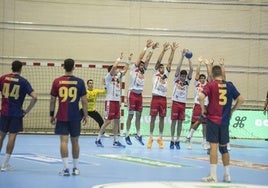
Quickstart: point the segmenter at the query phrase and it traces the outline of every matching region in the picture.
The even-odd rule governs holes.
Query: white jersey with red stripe
[[[129,90],[134,91],[136,93],[142,93],[144,86],[144,73],[141,72],[138,67],[134,64],[133,64],[130,69],[130,75]]]
[[[182,103],[186,103],[187,99],[188,91],[190,82],[190,78],[189,80],[188,76],[184,82],[181,81],[179,76],[177,77],[175,77],[173,83],[174,84],[172,96],[172,101],[180,102]]]
[[[165,68],[165,70],[164,74],[160,74],[160,72],[159,71],[154,69],[153,72],[153,78],[152,80],[153,82],[152,95],[161,96],[166,97],[167,95],[167,79],[169,75],[169,73]]]
[[[104,79],[107,92],[105,101],[120,101],[121,91],[120,84],[120,80],[122,76],[122,73],[119,72],[116,76],[114,76],[109,73],[108,72]]]
[[[204,84],[202,84],[199,80],[195,80],[194,83],[195,87],[194,98],[194,103],[196,104],[200,104],[199,101],[199,93],[202,92],[205,86],[208,82],[206,80]],[[208,97],[205,97],[204,104],[206,107],[208,104]]]

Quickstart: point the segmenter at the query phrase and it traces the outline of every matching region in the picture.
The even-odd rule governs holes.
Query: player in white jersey
[[[164,148],[163,147],[163,143],[162,138],[164,126],[164,119],[166,115],[167,103],[167,79],[169,75],[171,68],[171,66],[176,48],[178,48],[178,44],[174,42],[172,45],[169,45],[169,43],[164,43],[163,45],[163,49],[156,63],[152,78],[153,80],[152,97],[150,109],[151,120],[150,125],[150,137],[147,144],[147,148],[151,148],[152,147],[153,139],[153,135],[155,124],[156,116],[159,115],[159,137],[157,140],[160,149]],[[166,68],[165,68],[163,64],[161,64],[162,59],[165,53],[169,48],[171,46],[171,51]]]
[[[144,86],[144,74],[147,69],[148,65],[153,53],[153,50],[158,47],[158,43],[153,43],[153,41],[151,40],[147,40],[146,45],[144,49],[140,54],[137,60],[130,68],[130,79],[128,95],[128,116],[126,124],[126,135],[125,140],[128,145],[132,145],[132,143],[129,135],[129,131],[131,126],[131,122],[133,118],[134,114],[134,112],[136,112],[135,116],[136,116],[135,122],[136,130],[136,134],[135,138],[139,141],[140,144],[144,145],[140,131],[140,123],[141,115],[143,107],[142,102],[143,104],[142,95],[142,94]],[[152,47],[147,56],[146,57],[145,61],[142,61],[143,57],[144,57],[147,50],[147,49],[151,47]]]
[[[118,137],[119,126],[120,116],[120,106],[121,92],[120,79],[126,74],[128,67],[128,63],[126,63],[122,71],[118,71],[117,67],[119,63],[122,59],[123,57],[123,53],[121,53],[120,57],[115,61],[113,65],[108,67],[108,72],[104,79],[107,92],[105,101],[105,105],[104,122],[100,129],[98,136],[95,142],[95,144],[99,147],[103,147],[102,143],[101,142],[101,136],[103,133],[106,127],[110,124],[113,119],[114,122],[114,139],[113,146],[116,147],[125,147],[124,145],[119,142]]]
[[[189,71],[188,75],[186,70],[181,70],[181,68],[183,61],[185,55],[188,50],[187,49],[183,49],[179,63],[177,67],[174,79],[174,86],[172,95],[172,99],[171,120],[171,136],[170,149],[174,149],[175,145],[176,149],[180,149],[180,141],[179,141],[181,133],[183,120],[185,120],[185,112],[187,97],[190,80],[192,79],[192,75],[193,71],[192,62],[190,58],[188,59],[189,63]],[[175,134],[176,129],[177,135],[176,142],[174,138]],[[176,128],[176,123],[177,125],[177,130]]]
[[[204,90],[203,89],[208,82],[207,78],[208,78],[210,73],[209,72],[209,64],[208,60],[201,57],[199,57],[198,60],[198,65],[196,71],[195,79],[194,84],[195,88],[194,95],[194,106],[192,111],[191,126],[189,132],[190,133],[186,136],[186,140],[188,143],[188,149],[191,149],[191,139],[194,133],[202,122],[202,126],[203,144],[202,142],[203,149],[207,150],[208,149],[208,145],[206,141],[206,125],[207,123],[205,118],[202,118],[201,113],[201,107],[199,103],[199,93]],[[206,66],[207,72],[207,77],[203,74],[200,74],[200,71],[201,65],[203,62]],[[205,101],[205,105],[206,107],[208,103],[208,99],[206,96]],[[213,60],[214,62],[213,58],[211,61]]]

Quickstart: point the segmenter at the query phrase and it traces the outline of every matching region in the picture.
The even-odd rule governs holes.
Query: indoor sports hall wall
[[[64,59],[71,57],[81,64],[103,65],[112,64],[122,51],[126,60],[129,53],[134,52],[133,61],[137,58],[148,38],[160,43],[160,47],[155,50],[146,75],[146,85],[144,93],[144,106],[149,106],[151,97],[151,71],[161,51],[163,42],[178,42],[181,46],[175,53],[170,80],[170,88],[167,95],[171,96],[172,86],[172,81],[181,50],[188,47],[194,54],[192,61],[196,69],[198,55],[209,58],[213,57],[217,61],[222,56],[225,60],[227,79],[232,81],[238,88],[246,100],[243,109],[258,110],[262,109],[267,90],[268,70],[268,0],[239,1],[199,0],[191,1],[169,0],[161,1],[141,0],[137,1],[117,0],[6,0],[0,0],[0,75],[10,71],[10,67],[2,65],[11,63],[15,58],[30,64],[34,62],[47,63],[62,63]],[[52,78],[63,74],[63,70],[59,68],[43,68],[43,74],[38,74],[39,69],[31,68],[31,74],[27,75],[27,79],[33,83],[33,87],[38,89],[39,99],[37,109],[45,111],[38,118],[48,118],[48,109],[44,109],[49,103],[49,90]],[[76,75],[86,79],[91,77],[95,80],[103,79],[89,72],[74,71]],[[193,103],[193,85],[191,84],[188,97],[187,107],[191,107]],[[169,50],[163,58],[163,63],[167,64]],[[184,61],[183,68],[188,69],[188,62]],[[128,74],[126,78],[126,89],[128,86]],[[203,66],[202,71],[206,73]]]

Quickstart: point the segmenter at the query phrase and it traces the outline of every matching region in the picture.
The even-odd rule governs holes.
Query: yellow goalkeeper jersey
[[[95,111],[96,109],[96,102],[98,95],[102,94],[106,94],[106,90],[104,89],[92,89],[94,90],[89,91],[91,90],[87,90],[87,94],[88,106],[88,111]]]

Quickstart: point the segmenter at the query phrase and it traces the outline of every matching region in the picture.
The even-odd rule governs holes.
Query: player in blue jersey
[[[14,148],[15,144],[16,137],[18,132],[23,131],[23,118],[34,106],[37,100],[37,96],[32,87],[30,83],[24,78],[20,75],[21,73],[23,64],[19,61],[14,61],[12,64],[12,73],[4,75],[0,77],[0,89],[2,101],[1,100],[0,132],[0,151],[1,151],[4,139],[7,133],[9,133],[8,141],[6,147],[6,153],[3,161],[1,167],[1,171],[8,171],[14,169],[9,165],[9,160]],[[27,108],[25,109],[22,108],[26,94],[27,95],[31,96],[31,100]]]
[[[70,176],[68,161],[68,148],[69,134],[71,141],[72,146],[73,168],[72,175],[78,175],[81,173],[78,169],[78,161],[80,148],[79,146],[78,139],[80,135],[81,129],[81,119],[85,125],[87,122],[87,102],[86,89],[85,84],[83,80],[73,75],[74,65],[75,63],[73,59],[66,59],[64,62],[65,75],[55,79],[53,82],[51,90],[50,109],[51,124],[56,124],[55,129],[55,134],[60,135],[60,151],[64,167],[64,168],[60,175],[66,176]],[[79,108],[80,99],[82,100],[83,116],[82,118]],[[58,110],[56,116],[54,114],[56,103],[58,97]]]
[[[222,70],[220,66],[216,65],[217,66],[213,66],[212,71],[213,81],[206,84],[203,90],[199,95],[200,104],[202,111],[202,116],[207,117],[207,121],[206,134],[207,140],[210,144],[210,175],[202,179],[203,182],[217,182],[217,174],[218,152],[218,147],[221,154],[224,167],[224,176],[223,181],[230,183],[231,181],[230,171],[229,167],[230,163],[230,158],[227,147],[227,143],[229,142],[229,125],[232,114],[244,101],[243,97],[240,94],[232,83],[224,80]],[[207,95],[209,102],[206,109],[205,107],[204,100]],[[233,99],[236,103],[232,106]]]

